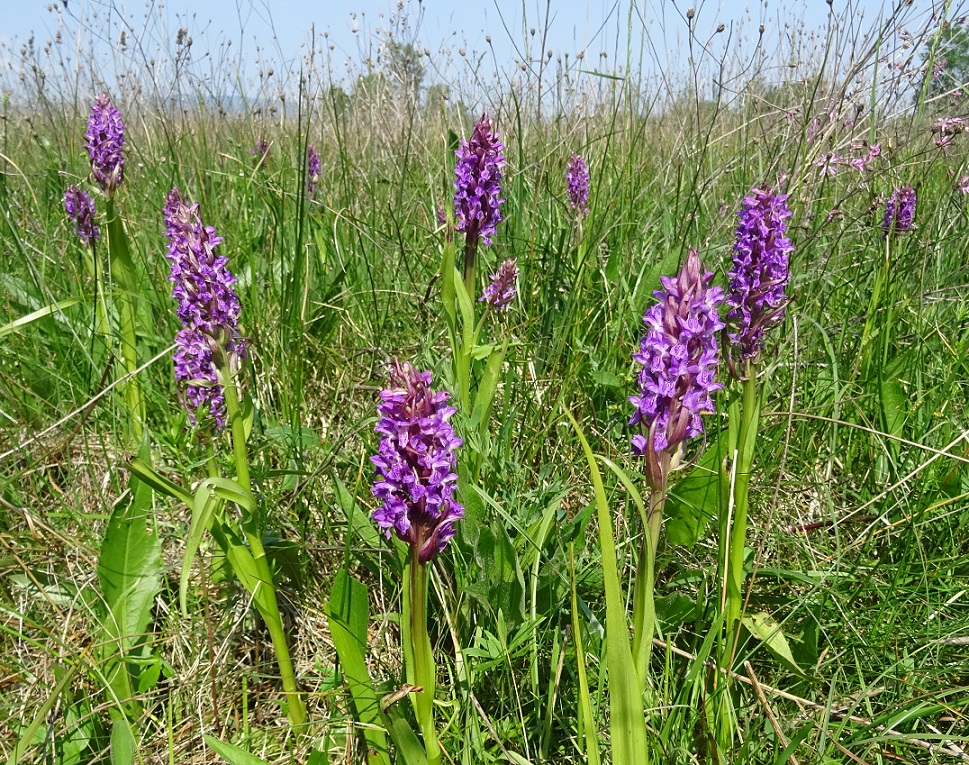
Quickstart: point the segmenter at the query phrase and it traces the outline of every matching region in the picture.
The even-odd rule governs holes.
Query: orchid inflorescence
[[[490,281],[478,302],[486,302],[491,309],[497,312],[505,310],[513,300],[517,292],[517,282],[519,271],[516,258],[508,258],[501,263],[496,273],[491,276]]]
[[[890,199],[886,200],[882,227],[885,237],[907,233],[912,229],[915,217],[917,197],[916,192],[912,187],[907,185],[893,189]]]
[[[389,538],[392,532],[415,549],[420,563],[426,563],[444,549],[455,533],[454,524],[463,517],[463,507],[453,498],[457,485],[456,450],[463,442],[455,434],[449,420],[456,410],[446,404],[450,394],[431,390],[432,375],[429,371],[419,372],[408,362],[394,360],[390,367],[390,387],[380,393],[381,403],[377,405],[380,418],[374,430],[381,436],[378,453],[370,458],[377,469],[372,493],[382,504],[373,513],[373,519]]]
[[[93,198],[86,192],[75,185],[70,185],[64,195],[64,204],[66,213],[74,225],[74,231],[84,245],[89,246],[99,239],[100,235],[99,227],[94,223],[95,213],[95,204]]]
[[[794,250],[790,240],[786,235],[786,221],[792,214],[786,205],[787,195],[774,193],[770,188],[755,188],[744,198],[737,225],[732,267],[728,274],[730,280],[726,300],[729,311],[727,318],[730,351],[728,356],[731,372],[738,376],[741,372],[736,366],[743,360],[755,359],[762,349],[765,330],[782,321],[787,301],[786,290],[789,279],[789,255]]]
[[[588,202],[590,178],[588,166],[584,156],[577,154],[573,154],[568,162],[566,175],[567,187],[567,192],[571,207],[580,217],[588,214]]]
[[[87,130],[85,135],[92,168],[92,175],[103,191],[109,194],[113,193],[120,185],[123,179],[124,165],[123,149],[125,141],[125,129],[119,110],[115,108],[107,95],[101,92],[96,98],[90,111]]]
[[[692,249],[677,278],[661,277],[662,288],[654,293],[658,302],[650,307],[643,318],[647,328],[634,359],[641,367],[638,377],[639,393],[629,399],[636,409],[628,424],[645,426],[646,433],[632,436],[633,453],[647,458],[649,484],[659,491],[664,485],[670,461],[680,444],[704,431],[700,414],[714,411],[711,394],[723,387],[714,380],[719,361],[717,333],[723,326],[717,310],[723,299],[723,289],[709,286],[714,274],[704,271],[696,250]]]
[[[193,424],[197,424],[199,414],[207,412],[213,419],[218,430],[224,428],[226,414],[224,394],[218,375],[219,368],[227,369],[230,375],[237,372],[246,350],[237,326],[241,310],[241,303],[233,288],[236,280],[227,268],[228,258],[215,254],[215,249],[222,241],[214,227],[201,224],[198,204],[187,205],[176,188],[167,195],[164,213],[169,248],[166,257],[171,265],[172,295],[178,303],[177,313],[184,327],[176,334],[174,358],[176,379],[184,385],[183,400]]]
[[[469,240],[483,239],[485,245],[490,246],[492,237],[501,218],[500,207],[505,201],[499,197],[501,190],[502,170],[506,165],[504,154],[504,146],[487,115],[483,115],[476,124],[470,139],[462,140],[456,152],[457,162],[455,167],[454,198],[456,230],[465,232]]]

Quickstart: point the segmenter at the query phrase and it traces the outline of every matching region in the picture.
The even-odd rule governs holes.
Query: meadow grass
[[[439,739],[453,762],[587,762],[579,741],[581,652],[599,738],[609,734],[603,571],[588,467],[566,411],[577,419],[595,451],[622,466],[643,491],[642,465],[629,454],[633,353],[660,274],[674,274],[692,245],[724,285],[740,202],[752,187],[775,185],[791,196],[792,300],[765,358],[770,372],[752,481],[744,610],[766,628],[744,632],[731,671],[731,744],[718,737],[715,632],[723,598],[717,575],[716,449],[726,425],[726,393],[684,468],[674,473],[656,571],[657,624],[646,703],[651,762],[948,762],[968,759],[969,592],[969,354],[969,197],[953,186],[968,171],[964,134],[940,149],[935,121],[959,108],[921,87],[939,41],[940,4],[932,16],[906,6],[870,27],[832,10],[825,37],[758,46],[752,55],[689,36],[685,71],[648,78],[639,49],[629,48],[624,66],[536,54],[521,66],[448,63],[416,54],[405,22],[377,42],[382,60],[362,60],[354,79],[338,80],[324,40],[291,77],[262,73],[257,88],[238,91],[225,48],[200,68],[183,41],[150,54],[128,42],[110,62],[71,58],[60,42],[22,54],[0,117],[0,221],[2,318],[0,353],[0,753],[10,762],[211,762],[203,733],[235,743],[268,762],[366,762],[368,755],[324,607],[343,568],[368,587],[367,668],[381,696],[403,683],[400,619],[402,574],[398,556],[370,522],[374,408],[394,356],[433,371],[436,386],[456,391],[438,274],[448,231],[436,222],[437,205],[451,206],[455,148],[487,110],[506,145],[503,219],[492,247],[481,247],[479,274],[517,257],[519,295],[501,323],[486,326],[482,345],[510,336],[477,477],[462,474],[461,496],[470,519],[430,571],[430,635],[437,665]],[[161,212],[166,193],[176,185],[223,238],[242,303],[254,414],[248,455],[297,677],[307,700],[310,725],[295,735],[286,724],[270,636],[217,545],[205,540],[191,572],[188,615],[179,610],[178,588],[190,519],[187,509],[157,493],[150,504],[164,564],[142,647],[135,712],[112,692],[97,561],[109,520],[129,484],[130,444],[115,343],[97,333],[96,291],[62,206],[64,189],[90,173],[83,138],[88,106],[105,81],[127,122],[126,177],[118,198],[138,272],[138,347],[153,466],[176,482],[205,473],[206,449],[179,403],[169,352],[178,324],[171,298]],[[633,503],[615,475],[603,470],[623,582],[632,583],[642,532]],[[917,226],[905,236],[885,238],[880,227],[884,198],[904,183],[918,190]],[[566,199],[565,167],[574,152],[590,161],[589,214],[579,227]],[[865,169],[824,174],[825,156],[865,154],[873,143],[882,151]],[[306,143],[322,154],[321,189],[306,194]],[[119,718],[132,733],[133,755],[111,740]],[[452,423],[466,441],[480,423],[459,412]],[[414,66],[439,75],[421,87]],[[262,161],[251,150],[262,139],[270,146]],[[149,76],[148,57],[171,78]],[[722,86],[701,86],[710,71]]]

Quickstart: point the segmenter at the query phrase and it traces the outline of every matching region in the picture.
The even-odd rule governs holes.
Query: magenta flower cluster
[[[420,563],[425,563],[443,550],[455,533],[454,524],[463,517],[463,507],[453,499],[457,484],[456,450],[462,443],[448,421],[456,409],[446,405],[448,393],[431,391],[432,377],[430,371],[418,372],[410,363],[394,360],[390,370],[390,388],[381,392],[381,403],[377,406],[380,417],[375,429],[381,437],[377,455],[371,457],[376,473],[372,494],[383,503],[373,513],[373,519],[389,538],[392,531],[416,552]]]
[[[465,232],[468,241],[476,241],[480,236],[486,246],[490,246],[492,237],[496,232],[497,223],[501,220],[500,207],[505,201],[500,198],[502,175],[502,170],[506,165],[503,145],[497,132],[493,131],[491,121],[485,114],[476,123],[470,140],[462,140],[456,152],[454,209],[455,207],[456,230]]]
[[[245,355],[245,346],[237,327],[242,305],[232,286],[237,281],[227,269],[228,258],[214,253],[221,240],[214,227],[202,225],[198,204],[186,205],[177,189],[173,189],[166,198],[164,214],[169,245],[166,256],[171,266],[172,295],[178,303],[177,312],[183,326],[176,336],[174,358],[176,380],[183,384],[182,400],[194,425],[198,423],[200,414],[212,416],[218,429],[224,428],[226,415],[224,393],[218,379],[217,368],[227,368],[231,373]]]
[[[490,282],[479,299],[479,302],[486,302],[492,310],[500,312],[507,308],[515,297],[519,271],[516,258],[508,258],[501,263],[497,272],[491,275]]]
[[[320,179],[321,165],[321,160],[318,152],[312,144],[308,144],[307,149],[307,178],[308,176],[307,187],[308,192],[312,197],[316,193]]]
[[[91,196],[76,185],[70,185],[66,191],[63,198],[66,213],[74,225],[74,231],[84,245],[90,247],[100,236],[99,228],[95,223],[95,203]]]
[[[914,223],[916,208],[916,192],[912,187],[907,185],[900,188],[896,187],[886,202],[882,224],[882,228],[885,236],[902,234],[910,231]]]
[[[578,154],[573,154],[568,162],[566,175],[567,187],[567,192],[572,209],[581,216],[588,214],[588,201],[590,180],[588,167],[585,158]]]
[[[119,111],[115,108],[106,94],[101,93],[96,98],[90,112],[85,136],[92,167],[92,175],[103,191],[110,194],[118,188],[123,180],[124,160],[123,154],[125,128]]]
[[[762,349],[765,330],[780,322],[787,302],[786,291],[789,280],[789,255],[794,250],[790,240],[786,235],[786,221],[792,214],[786,203],[787,195],[773,193],[770,188],[754,189],[744,198],[739,217],[733,254],[733,268],[728,272],[729,284],[726,299],[729,310],[727,318],[732,366],[742,360],[755,359]]]
[[[643,318],[647,330],[640,341],[640,350],[632,357],[641,367],[638,377],[639,393],[629,399],[636,409],[628,424],[644,426],[646,434],[637,434],[632,439],[633,454],[647,457],[651,482],[654,487],[665,478],[666,470],[656,463],[660,453],[672,454],[681,443],[704,432],[700,413],[715,411],[711,394],[723,387],[714,380],[719,361],[717,333],[724,326],[717,309],[724,298],[722,288],[709,286],[714,274],[704,271],[697,252],[692,248],[677,278],[661,277],[662,289],[654,292],[658,302],[649,308]]]

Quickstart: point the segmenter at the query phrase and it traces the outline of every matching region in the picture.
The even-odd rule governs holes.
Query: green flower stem
[[[479,237],[476,235],[473,237],[466,237],[464,252],[464,282],[467,293],[473,300],[476,291],[477,271],[476,267],[477,261],[477,254]]]
[[[666,490],[665,486],[660,490],[651,493],[647,515],[647,523],[639,556],[635,584],[633,610],[633,655],[642,688],[646,687],[649,661],[655,624],[654,586],[655,582],[655,562],[663,516],[663,510],[666,499]]]
[[[93,239],[88,247],[82,248],[84,264],[93,285],[96,319],[96,332],[104,341],[107,346],[110,342],[110,322],[102,275],[102,269],[98,268],[96,244]]]
[[[442,759],[433,719],[433,702],[435,693],[436,673],[429,637],[427,631],[426,611],[427,597],[427,577],[426,564],[419,562],[419,545],[411,545],[410,557],[405,575],[409,580],[410,585],[407,598],[404,605],[408,612],[405,616],[410,626],[411,654],[413,661],[413,675],[415,684],[424,688],[421,692],[414,694],[417,717],[423,736],[427,761],[428,765],[439,765]]]
[[[121,338],[121,355],[125,374],[130,376],[124,386],[124,395],[129,421],[129,432],[134,443],[141,444],[146,417],[145,403],[139,380],[135,375],[138,368],[137,345],[136,296],[139,285],[136,271],[131,256],[127,236],[113,199],[109,196],[107,202],[107,232],[111,278],[117,288],[116,295],[118,301]]]
[[[733,518],[729,533],[728,555],[727,559],[726,616],[725,622],[728,635],[728,656],[732,662],[743,604],[744,566],[744,554],[747,524],[749,483],[759,422],[760,406],[756,365],[748,360],[745,369],[741,415],[741,421],[736,454],[737,466],[733,491]]]
[[[249,545],[251,554],[255,564],[260,586],[264,586],[269,590],[258,597],[252,592],[253,600],[270,633],[280,672],[284,693],[287,699],[288,716],[293,729],[305,725],[307,717],[306,707],[296,681],[285,632],[279,609],[270,566],[262,542],[262,538],[256,518],[250,513],[243,512],[242,529]],[[241,411],[238,390],[230,374],[219,374],[224,390],[227,413],[230,421],[234,460],[237,473],[237,481],[247,492],[251,493],[251,485],[244,419]]]

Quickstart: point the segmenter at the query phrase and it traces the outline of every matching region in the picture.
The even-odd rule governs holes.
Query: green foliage
[[[141,669],[152,650],[151,641],[146,638],[153,603],[161,588],[162,563],[161,544],[154,522],[151,487],[133,476],[129,480],[127,493],[115,504],[100,550],[97,572],[105,607],[102,624],[101,660],[104,664],[104,673],[117,705],[129,716],[137,716],[140,710],[137,694]]]

